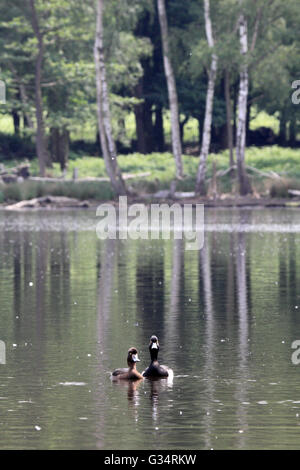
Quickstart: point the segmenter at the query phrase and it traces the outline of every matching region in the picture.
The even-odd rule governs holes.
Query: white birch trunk
[[[180,180],[183,176],[182,149],[180,135],[178,102],[175,78],[170,58],[169,48],[168,31],[167,14],[166,16],[165,0],[157,0],[159,20],[160,24],[161,32],[162,44],[164,67],[167,84],[171,118],[172,146],[176,167],[176,177]]]
[[[226,116],[227,138],[227,143],[229,151],[230,157],[230,167],[233,167],[234,163],[233,139],[232,120],[232,109],[230,91],[230,75],[228,69],[225,69],[225,90],[226,112]]]
[[[245,195],[252,192],[250,182],[246,172],[245,165],[246,130],[247,107],[249,83],[247,57],[248,51],[248,27],[247,20],[243,12],[241,12],[239,22],[240,54],[241,52],[242,62],[240,70],[240,80],[238,102],[238,118],[236,136],[236,148],[237,170],[240,195]]]
[[[126,187],[120,170],[117,163],[117,155],[114,140],[112,135],[111,118],[110,113],[108,89],[106,77],[106,71],[104,55],[103,38],[103,0],[98,0],[97,5],[97,12],[96,33],[94,49],[94,56],[96,72],[97,107],[98,117],[98,124],[102,151],[108,175],[110,179],[114,190],[117,195],[126,195]]]
[[[213,52],[209,74],[208,87],[207,89],[205,115],[202,138],[202,143],[201,147],[200,160],[197,174],[195,191],[199,194],[205,195],[205,184],[206,162],[210,147],[213,108],[215,85],[218,66],[218,56]],[[209,0],[204,0],[204,10],[206,33],[209,48],[213,49],[215,45],[213,36],[212,25],[210,15],[210,4]]]

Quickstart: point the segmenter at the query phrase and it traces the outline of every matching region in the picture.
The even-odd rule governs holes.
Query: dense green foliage
[[[158,170],[161,158],[155,158],[152,153],[170,150],[169,104],[163,65],[160,33],[156,0],[105,0],[104,37],[106,62],[114,133],[119,154],[138,152],[152,155],[150,165],[154,175]],[[49,148],[53,162],[58,161],[52,146],[53,130],[66,131],[70,137],[70,155],[100,155],[101,151],[97,129],[95,66],[93,57],[96,5],[95,0],[34,0],[44,43],[42,90],[45,125]],[[250,80],[247,127],[247,145],[277,145],[297,147],[299,107],[292,103],[292,81],[299,79],[300,13],[297,0],[244,0],[249,28],[249,76]],[[34,35],[29,0],[2,0],[0,7],[0,77],[7,85],[7,103],[0,105],[0,112],[4,119],[0,119],[0,160],[34,157],[34,143],[36,127],[35,104],[35,68],[37,52],[37,39]],[[179,103],[182,137],[185,153],[198,154],[204,117],[208,72],[211,56],[206,39],[202,0],[166,0],[171,56],[176,78]],[[211,0],[211,13],[219,64],[214,105],[211,151],[218,152],[227,148],[226,113],[224,90],[225,70],[230,74],[230,95],[233,112],[233,129],[235,129],[239,80],[240,57],[237,24],[240,1],[236,0]],[[194,159],[185,157],[185,173],[192,177],[190,167],[196,172],[197,165]],[[146,171],[148,158],[138,155],[135,170]],[[262,152],[263,163],[255,161],[256,168],[267,166],[267,152]],[[121,168],[128,170],[120,158]],[[251,48],[254,36],[256,38],[255,47]],[[223,156],[219,159],[223,168]],[[69,172],[73,165],[70,159]]]

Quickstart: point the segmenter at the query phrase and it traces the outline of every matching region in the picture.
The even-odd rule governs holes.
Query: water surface
[[[291,363],[291,343],[300,337],[300,219],[298,209],[249,210],[212,209],[205,212],[205,247],[200,251],[186,251],[183,240],[98,240],[95,231],[97,221],[93,211],[64,211],[0,212],[0,339],[6,343],[7,363],[0,366],[0,449],[251,449],[300,448],[300,367]],[[109,371],[126,365],[126,352],[130,346],[137,346],[140,356],[139,370],[143,370],[149,363],[148,341],[151,334],[158,334],[161,343],[160,360],[174,370],[173,382],[146,380],[138,384],[115,384],[110,381]]]

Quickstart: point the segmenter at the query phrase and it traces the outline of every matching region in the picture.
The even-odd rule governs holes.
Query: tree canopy
[[[165,0],[168,29],[168,53],[174,76],[178,103],[181,143],[185,152],[184,130],[189,119],[197,120],[199,132],[197,153],[205,136],[204,127],[212,57],[219,59],[214,82],[214,97],[212,105],[211,136],[209,147],[215,151],[234,145],[238,123],[238,114],[241,71],[247,68],[248,84],[246,123],[246,144],[277,143],[284,145],[297,146],[298,120],[298,108],[291,102],[292,82],[300,77],[300,12],[297,0],[209,0]],[[15,132],[25,138],[40,140],[48,154],[46,165],[58,160],[64,169],[69,147],[80,140],[82,145],[92,144],[91,153],[101,152],[97,121],[97,95],[95,81],[94,45],[96,30],[97,0],[2,0],[0,7],[0,79],[6,83],[7,103],[1,106],[0,112],[13,118]],[[131,152],[150,153],[154,151],[164,151],[169,145],[166,124],[171,109],[163,58],[164,52],[157,0],[103,0],[103,44],[113,134],[118,152]],[[261,142],[259,134],[250,131],[251,118],[262,110],[279,121],[279,134]],[[241,11],[247,28],[248,47],[242,55],[240,41]],[[209,44],[204,13],[206,2],[210,7],[210,21],[214,39],[213,44]],[[231,125],[233,144],[228,130]]]

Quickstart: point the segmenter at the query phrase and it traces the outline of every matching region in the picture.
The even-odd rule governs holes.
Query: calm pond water
[[[182,240],[99,241],[95,233],[96,217],[93,211],[29,212],[24,213],[0,212],[0,339],[6,343],[6,365],[0,365],[0,449],[25,449],[251,449],[300,448],[300,367],[291,362],[292,342],[300,338],[300,210],[227,210],[206,210],[205,248],[198,252],[185,250]],[[126,366],[126,354],[130,345],[138,348],[141,361],[138,368],[141,372],[149,363],[148,341],[151,334],[157,334],[161,342],[160,361],[174,369],[173,383],[167,381],[113,384],[108,373],[115,368]]]

